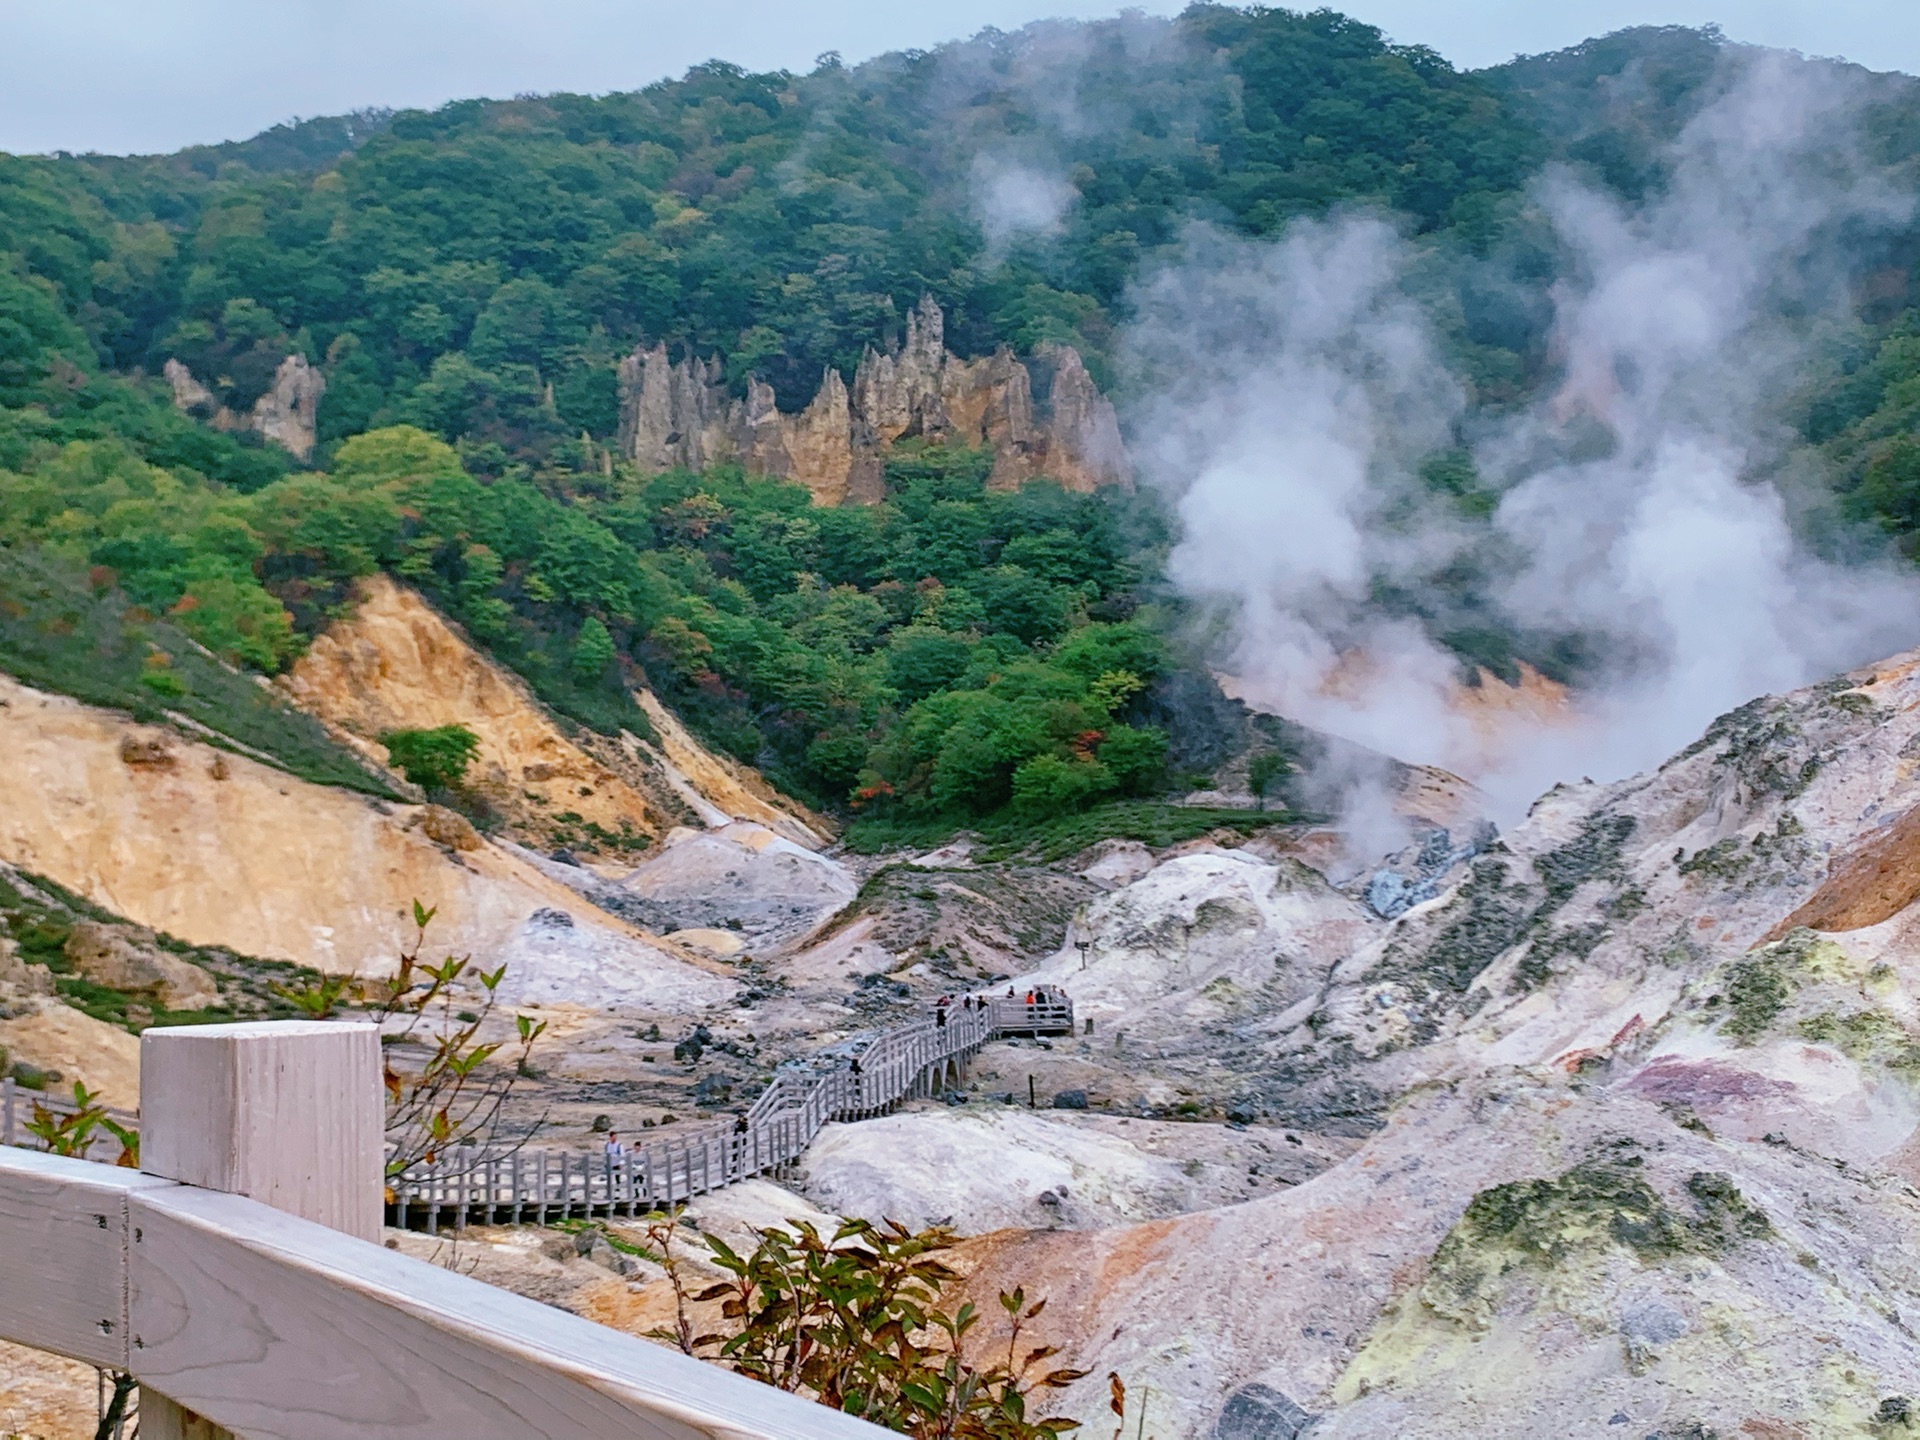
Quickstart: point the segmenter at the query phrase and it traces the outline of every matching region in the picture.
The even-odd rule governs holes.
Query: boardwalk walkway
[[[858,1070],[841,1060],[828,1069],[783,1069],[745,1114],[743,1130],[732,1123],[681,1139],[650,1139],[614,1156],[521,1147],[494,1154],[466,1148],[408,1171],[395,1185],[389,1218],[397,1225],[422,1224],[432,1232],[443,1224],[540,1222],[575,1216],[644,1214],[794,1163],[827,1122],[859,1120],[887,1113],[908,1099],[935,1096],[963,1083],[966,1066],[990,1039],[1010,1035],[1070,1034],[1075,1026],[1071,1001],[1051,995],[1029,1006],[1023,998],[997,997],[972,1010],[949,1006],[944,1026],[931,1015],[883,1033],[858,1056]]]
[[[388,1219],[399,1226],[548,1221],[568,1217],[642,1214],[793,1164],[826,1123],[882,1116],[908,1099],[937,1096],[964,1082],[966,1067],[988,1041],[1001,1036],[1071,1034],[1075,1023],[1070,1000],[1051,994],[1032,1005],[1017,997],[993,997],[971,1010],[949,1005],[944,1026],[931,1014],[882,1033],[857,1057],[858,1071],[845,1057],[782,1070],[746,1113],[744,1130],[731,1119],[680,1138],[649,1138],[618,1157],[525,1146],[500,1151],[458,1147],[435,1162],[414,1167],[392,1183]],[[0,1144],[44,1148],[24,1127],[34,1105],[69,1114],[74,1106],[56,1093],[28,1092],[7,1078],[0,1081]],[[112,1163],[121,1147],[102,1132],[89,1148],[89,1158]],[[115,1118],[134,1126],[138,1119],[115,1111]]]

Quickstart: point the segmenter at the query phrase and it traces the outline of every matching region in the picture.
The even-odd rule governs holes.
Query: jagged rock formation
[[[290,354],[280,363],[272,385],[244,416],[229,409],[177,359],[167,359],[162,371],[171,388],[175,407],[185,413],[194,414],[215,428],[231,432],[252,430],[303,461],[311,458],[316,442],[317,411],[327,385],[323,375],[309,364],[304,355]]]
[[[944,315],[929,296],[907,316],[905,343],[897,352],[865,351],[850,390],[831,368],[813,400],[798,415],[779,412],[770,386],[751,379],[744,401],[726,393],[720,362],[690,357],[672,361],[664,344],[637,351],[620,365],[621,451],[643,470],[694,469],[735,460],[748,472],[804,483],[819,504],[870,503],[883,497],[883,458],[896,441],[914,436],[994,449],[991,486],[1005,490],[1042,475],[1078,491],[1127,482],[1130,474],[1114,411],[1071,348],[1046,344],[1025,364],[1004,347],[987,357],[964,361],[944,345]]]

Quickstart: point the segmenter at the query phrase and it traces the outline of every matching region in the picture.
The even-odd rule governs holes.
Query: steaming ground
[[[1920,582],[1887,564],[1833,562],[1797,532],[1780,478],[1795,456],[1778,407],[1805,362],[1815,321],[1843,313],[1857,238],[1905,219],[1912,207],[1862,162],[1853,128],[1855,84],[1841,68],[1764,55],[1729,60],[1722,91],[1674,143],[1666,193],[1635,210],[1561,172],[1541,181],[1533,202],[1565,261],[1553,297],[1560,384],[1517,416],[1479,414],[1466,381],[1449,370],[1434,320],[1416,296],[1426,256],[1385,219],[1360,214],[1299,223],[1274,244],[1194,230],[1183,262],[1143,283],[1131,345],[1136,370],[1158,382],[1131,417],[1149,474],[1176,500],[1184,531],[1169,570],[1184,591],[1230,622],[1231,669],[1249,702],[1406,760],[1448,767],[1476,781],[1508,821],[1554,781],[1615,778],[1657,762],[1727,708],[1901,648],[1920,633]],[[1433,637],[1479,625],[1581,656],[1571,702],[1551,721],[1462,703],[1462,661]],[[1461,497],[1422,481],[1422,461],[1455,445],[1470,448],[1482,489]],[[1365,776],[1348,780],[1350,810],[1367,809]]]
[[[1185,1440],[1310,1433],[1470,1440],[1551,1435],[1898,1435],[1920,1357],[1907,1317],[1920,1307],[1920,1269],[1907,1238],[1920,1220],[1920,771],[1920,650],[1719,716],[1701,741],[1630,780],[1557,787],[1508,833],[1426,845],[1398,862],[1405,890],[1363,876],[1339,886],[1303,857],[1325,855],[1321,834],[1221,835],[1164,850],[1114,843],[1052,866],[981,862],[967,844],[877,862],[836,928],[754,942],[755,1000],[708,1013],[704,1049],[581,1010],[542,1099],[568,1143],[590,1147],[593,1111],[686,1134],[691,1096],[746,1082],[779,1059],[860,1035],[996,968],[1066,988],[1092,1032],[989,1046],[960,1091],[874,1121],[830,1127],[792,1175],[700,1201],[692,1221],[738,1243],[746,1225],[841,1214],[958,1226],[963,1290],[985,1312],[1014,1284],[1050,1302],[1033,1338],[1091,1376],[1056,1399],[1062,1414],[1101,1416],[1109,1370],[1152,1399],[1153,1434]],[[470,1233],[486,1278],[642,1334],[671,1304],[658,1267],[573,1237]]]

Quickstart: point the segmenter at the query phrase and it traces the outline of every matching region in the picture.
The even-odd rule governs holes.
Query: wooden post
[[[373,1026],[298,1021],[150,1028],[141,1037],[143,1171],[208,1189],[238,1194],[376,1244],[381,1236],[384,1114],[377,1029]]]
[[[240,1195],[376,1244],[380,1241],[383,1203],[384,1116],[378,1031],[374,1025],[295,1021],[150,1028],[141,1035],[141,1167],[143,1172],[207,1189]],[[140,1431],[145,1440],[233,1440],[227,1432],[161,1395],[142,1389]]]

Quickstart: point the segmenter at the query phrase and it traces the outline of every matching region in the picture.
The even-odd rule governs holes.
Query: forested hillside
[[[164,617],[234,664],[274,673],[350,598],[353,578],[383,567],[422,587],[562,712],[594,728],[644,727],[627,689],[644,676],[713,737],[817,802],[911,817],[1056,812],[1106,797],[1152,795],[1174,783],[1151,697],[1170,661],[1160,567],[1169,521],[1149,494],[988,493],[990,454],[909,441],[888,461],[885,503],[837,510],[735,470],[643,476],[615,458],[617,362],[644,342],[718,359],[735,394],[760,376],[787,410],[805,404],[829,367],[850,378],[864,348],[888,349],[922,294],[945,306],[947,343],[962,356],[1067,343],[1124,399],[1129,285],[1200,221],[1255,237],[1345,205],[1396,215],[1425,258],[1423,296],[1479,409],[1517,404],[1551,374],[1549,289],[1561,263],[1528,198],[1541,166],[1565,162],[1629,198],[1662,185],[1657,149],[1704,101],[1724,45],[1710,32],[1642,30],[1474,75],[1337,14],[1195,4],[1178,19],[1044,25],[849,67],[827,55],[810,74],[748,74],[718,61],[633,94],[526,99],[289,124],[251,141],[150,158],[0,156],[0,542],[137,615]],[[1829,369],[1805,379],[1802,424],[1834,461],[1847,508],[1904,536],[1920,532],[1920,325],[1905,308],[1918,250],[1907,245],[1862,264],[1865,321],[1829,343]],[[292,355],[326,378],[311,469],[250,435],[221,434],[174,411],[157,372],[179,358],[236,414],[254,405]],[[1920,152],[1920,107],[1907,84],[1878,89],[1866,127],[1889,173],[1907,174]],[[1488,502],[1461,456],[1438,454],[1425,473],[1470,516]],[[1500,666],[1511,647],[1481,633],[1462,652]]]

